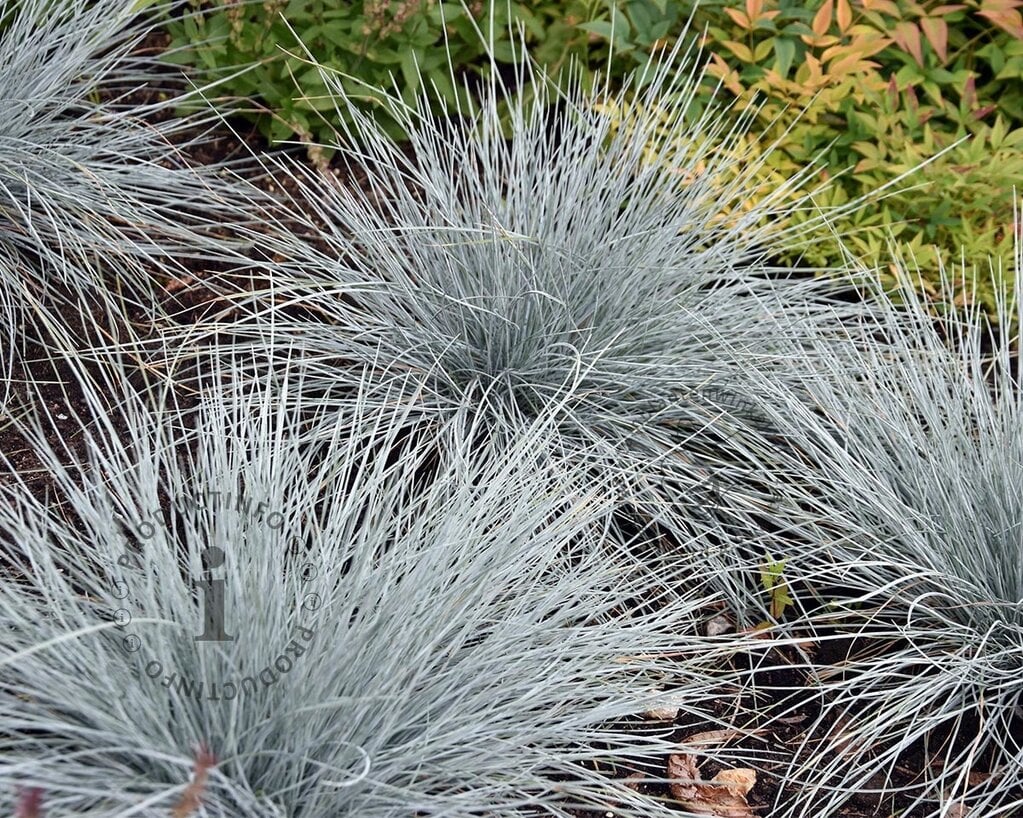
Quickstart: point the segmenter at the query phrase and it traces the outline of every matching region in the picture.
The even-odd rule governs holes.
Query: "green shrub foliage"
[[[923,267],[935,267],[937,258],[996,259],[996,270],[1011,257],[1012,186],[1023,181],[1023,19],[1014,0],[971,0],[965,3],[903,0],[713,0],[698,4],[665,0],[616,0],[612,3],[499,2],[439,3],[434,0],[373,0],[342,5],[324,0],[280,0],[232,5],[195,1],[191,14],[171,24],[177,58],[226,75],[243,65],[258,64],[225,84],[231,94],[254,99],[258,128],[271,140],[329,141],[331,126],[321,116],[333,106],[320,74],[305,57],[344,73],[347,91],[363,96],[368,107],[380,107],[379,86],[395,86],[406,101],[424,88],[437,103],[462,104],[467,92],[449,77],[486,73],[488,40],[497,65],[511,64],[518,30],[533,57],[553,74],[575,61],[591,83],[597,66],[609,68],[612,81],[647,65],[661,47],[675,43],[692,19],[692,31],[701,31],[709,64],[705,86],[692,111],[697,116],[719,82],[736,98],[735,116],[754,109],[763,127],[741,147],[753,161],[779,140],[761,171],[763,189],[816,161],[820,171],[792,194],[798,197],[827,181],[815,201],[823,209],[878,194],[870,207],[834,226],[838,235],[819,233],[796,255],[780,260],[820,267],[838,266],[842,257],[839,238],[860,255],[877,261],[888,256],[892,243]],[[974,294],[994,316],[994,286],[982,282]],[[908,181],[885,187],[924,161],[930,163]],[[795,227],[817,217],[809,208],[790,217]],[[884,271],[893,284],[896,267]]]

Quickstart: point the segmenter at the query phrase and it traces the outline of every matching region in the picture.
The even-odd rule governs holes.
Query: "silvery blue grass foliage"
[[[11,366],[15,358],[15,351],[18,341],[15,329],[20,318],[20,304],[15,298],[15,293],[7,286],[0,284],[0,326],[5,328],[0,334],[0,405],[8,405],[11,386]],[[0,247],[0,282],[14,276],[15,263],[14,254]]]
[[[153,313],[150,282],[182,274],[184,259],[209,260],[227,255],[226,239],[216,237],[224,222],[243,221],[248,191],[216,166],[200,169],[188,166],[184,151],[203,142],[214,114],[204,111],[191,116],[161,117],[190,97],[213,92],[209,87],[178,90],[152,50],[140,46],[157,25],[160,7],[121,0],[0,0],[0,254],[0,302],[5,320],[0,342],[9,349],[65,321],[64,312],[97,307],[111,316],[125,311],[125,301],[135,301],[136,315]]]
[[[297,405],[344,407],[367,365],[376,375],[359,400],[384,401],[398,382],[417,384],[410,426],[427,432],[468,411],[490,436],[512,438],[537,418],[554,418],[558,430],[549,457],[617,481],[631,504],[670,528],[748,530],[748,519],[769,507],[770,494],[745,477],[749,465],[771,457],[757,418],[748,414],[751,368],[783,376],[795,350],[812,349],[807,339],[825,340],[833,356],[851,343],[840,317],[860,309],[839,301],[836,286],[770,267],[771,251],[798,239],[757,225],[782,207],[783,189],[749,212],[725,216],[722,203],[739,200],[757,170],[751,162],[724,191],[710,181],[724,178],[729,149],[744,126],[728,130],[717,111],[697,115],[691,104],[699,74],[674,52],[652,66],[637,92],[555,92],[542,72],[523,59],[510,92],[496,72],[481,84],[479,105],[435,118],[424,100],[387,99],[373,117],[359,111],[330,70],[321,69],[338,111],[337,151],[346,168],[366,171],[366,183],[348,184],[283,159],[273,169],[290,180],[294,203],[266,216],[267,233],[256,238],[267,258],[238,304],[250,306],[257,320],[230,329],[259,352],[301,349],[304,392],[292,395]],[[384,116],[397,121],[410,138],[408,148],[396,146],[379,123]]]
[[[571,807],[594,806],[637,817],[678,814],[599,770],[603,761],[663,778],[670,733],[625,723],[652,705],[680,707],[684,719],[714,723],[721,699],[709,672],[726,664],[728,645],[697,639],[697,621],[709,600],[691,591],[690,570],[674,560],[627,561],[597,533],[609,494],[570,473],[557,475],[537,463],[549,430],[536,425],[517,441],[470,452],[456,435],[425,485],[415,475],[436,448],[411,443],[397,460],[378,456],[398,445],[408,409],[397,401],[391,411],[366,402],[348,408],[365,434],[355,441],[340,422],[327,459],[302,441],[301,427],[324,418],[284,408],[264,383],[249,384],[247,397],[211,392],[192,421],[155,392],[133,395],[115,366],[81,384],[98,420],[84,430],[90,455],[85,464],[47,443],[47,415],[25,419],[21,430],[53,475],[51,495],[39,500],[18,477],[0,485],[0,538],[9,578],[0,606],[0,812],[11,815],[17,790],[40,791],[50,815],[164,817],[183,797],[198,744],[218,758],[203,791],[201,816],[569,816]]]
[[[793,538],[785,569],[790,579],[818,592],[802,599],[817,639],[847,657],[817,667],[819,717],[809,727],[786,777],[800,789],[798,802],[777,806],[772,815],[797,816],[811,805],[815,815],[839,815],[850,794],[866,789],[898,796],[907,814],[926,816],[1008,816],[1023,810],[1023,385],[1018,346],[1019,290],[1007,286],[994,333],[975,307],[953,305],[955,276],[946,273],[946,313],[938,321],[909,284],[899,293],[902,306],[888,305],[889,315],[875,349],[865,349],[856,367],[836,360],[824,369],[819,358],[808,364],[811,403],[793,400],[773,417],[799,453],[788,466],[783,501],[810,545]],[[924,763],[909,762],[918,775],[908,782],[897,768],[912,753],[923,753]]]
[[[0,131],[0,239],[34,257],[48,249],[58,258],[100,264],[111,252],[158,264],[169,247],[200,255],[196,232],[220,225],[226,194],[217,174],[184,167],[183,152],[190,140],[171,142],[175,135],[195,131],[191,142],[202,142],[204,126],[216,118],[210,114],[153,121],[153,116],[183,103],[182,92],[175,93],[166,69],[161,70],[157,56],[139,46],[156,27],[160,6],[140,11],[142,5],[113,0],[1,0],[0,5],[0,97],[5,113]],[[209,88],[183,92],[188,97],[210,92]]]

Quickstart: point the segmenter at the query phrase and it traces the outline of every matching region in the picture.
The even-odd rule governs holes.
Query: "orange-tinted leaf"
[[[751,22],[757,20],[760,16],[763,9],[763,0],[746,0],[745,9],[746,7],[746,15]]]
[[[865,9],[869,11],[878,11],[898,19],[901,15],[898,5],[892,0],[863,0],[862,4]]]
[[[848,30],[852,23],[852,9],[849,0],[838,0],[836,8],[836,17],[840,29],[844,34]]]
[[[832,46],[822,53],[821,58],[825,61],[832,59],[843,53],[855,53],[862,58],[868,58],[878,53],[888,46],[891,41],[886,38],[880,38],[854,37],[850,43]]]
[[[749,47],[744,44],[731,40],[727,40],[720,43],[727,48],[741,60],[747,63],[754,63],[753,55]]]
[[[934,17],[925,17],[920,20],[920,27],[928,41],[943,64],[947,61],[948,27],[946,22],[942,19]]]
[[[962,99],[964,104],[969,111],[976,106],[978,100],[975,77],[972,73],[967,79],[965,83],[962,95]]]
[[[708,66],[707,71],[710,75],[720,80],[723,86],[728,89],[731,93],[737,97],[741,97],[745,90],[740,81],[738,73],[729,67],[725,61],[717,54],[711,54],[711,65]]]
[[[791,82],[774,69],[767,69],[759,84],[760,90],[767,91],[774,91],[782,93],[793,94],[798,93],[798,86]]]
[[[893,38],[900,47],[911,54],[919,65],[923,67],[922,40],[921,42],[920,29],[913,23],[904,21],[899,23],[894,27]]]
[[[853,53],[833,62],[829,66],[829,73],[834,76],[841,76],[852,73],[864,73],[880,66],[877,62],[862,59],[860,55]]]
[[[821,53],[820,57],[823,62],[828,62],[834,59],[843,57],[847,55],[858,53],[845,44],[837,44],[826,49]]]
[[[945,5],[941,5],[934,8],[929,12],[931,16],[940,17],[966,8],[966,5],[962,4],[947,4]]]
[[[840,43],[840,37],[833,35],[801,35],[800,39],[809,46],[820,48],[825,48]]]
[[[814,17],[811,26],[812,31],[819,36],[824,35],[830,27],[833,13],[834,0],[826,0]]]
[[[796,79],[802,84],[804,93],[812,93],[826,85],[829,81],[823,74],[821,64],[819,60],[811,54],[807,54],[802,65],[797,72]]]
[[[986,18],[999,27],[1018,39],[1023,39],[1023,17],[1020,12],[1014,9],[990,11],[981,11],[977,14]]]
[[[882,51],[889,46],[893,41],[889,38],[878,36],[876,32],[872,32],[870,36],[865,35],[855,37],[849,45],[850,49],[855,51],[863,57],[870,57]]]
[[[745,14],[737,9],[727,8],[723,10],[739,27],[745,30],[749,30],[752,28],[750,18]]]
[[[1023,6],[1023,0],[981,0],[980,6],[981,12],[994,12],[1011,10]]]

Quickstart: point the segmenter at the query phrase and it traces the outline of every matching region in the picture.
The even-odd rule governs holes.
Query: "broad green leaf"
[[[779,37],[774,39],[774,50],[776,58],[775,64],[779,74],[784,78],[787,78],[795,57],[796,51],[796,45],[792,40]]]

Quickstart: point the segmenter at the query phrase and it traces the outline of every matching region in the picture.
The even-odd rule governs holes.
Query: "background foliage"
[[[937,268],[937,257],[993,258],[1010,270],[1013,186],[1023,181],[1023,0],[971,0],[949,3],[929,0],[706,0],[700,3],[660,0],[473,2],[466,7],[429,0],[370,0],[343,4],[328,0],[269,0],[231,4],[194,0],[192,12],[170,24],[177,57],[217,73],[257,64],[225,85],[230,93],[259,101],[255,120],[271,142],[293,137],[326,142],[334,130],[323,115],[334,110],[319,73],[303,60],[303,52],[347,74],[347,90],[363,93],[370,107],[379,99],[371,86],[396,84],[406,100],[423,89],[449,105],[465,93],[449,76],[479,74],[487,63],[480,30],[493,28],[495,58],[510,64],[514,56],[509,27],[521,26],[532,56],[554,73],[576,60],[589,80],[598,67],[610,65],[612,80],[645,66],[662,47],[675,41],[691,18],[710,62],[703,96],[693,108],[696,115],[719,83],[735,103],[731,115],[755,114],[755,126],[740,149],[751,161],[777,142],[759,177],[765,193],[816,159],[821,169],[792,195],[797,198],[829,181],[814,197],[815,208],[793,216],[794,223],[814,217],[816,208],[846,203],[876,191],[925,160],[928,166],[837,227],[853,250],[870,261],[889,254],[891,242],[925,271]],[[837,238],[811,234],[797,255],[779,260],[826,268],[842,261]],[[977,296],[992,306],[993,289],[982,284]]]
[[[871,260],[881,257],[893,237],[899,250],[933,276],[930,286],[936,295],[938,257],[983,259],[991,255],[1009,271],[1012,248],[1012,187],[1023,180],[1023,25],[1018,0],[986,0],[949,4],[903,0],[845,0],[805,3],[770,0],[748,0],[743,4],[705,10],[712,64],[710,71],[736,99],[739,111],[761,100],[755,152],[777,138],[779,145],[764,171],[787,175],[821,155],[820,180],[843,174],[817,201],[823,207],[870,194],[926,160],[929,164],[841,227],[853,251]],[[836,240],[824,236],[805,251],[812,265],[835,264],[839,254]],[[994,288],[983,283],[977,293],[994,315]]]

